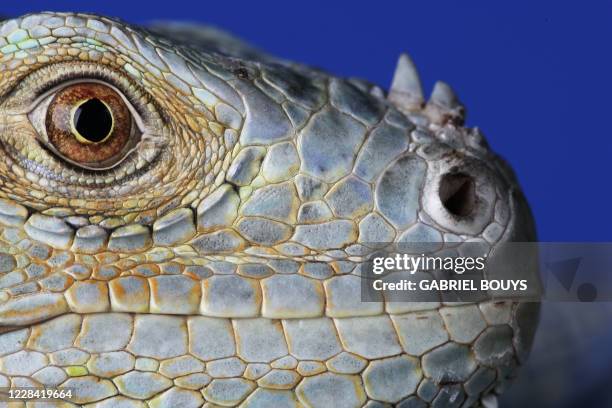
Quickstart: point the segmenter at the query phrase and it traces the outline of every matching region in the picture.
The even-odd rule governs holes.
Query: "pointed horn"
[[[423,100],[423,93],[420,79],[415,64],[407,54],[403,53],[399,57],[391,86],[391,92],[397,92],[411,95],[416,98]]]
[[[430,103],[434,103],[439,106],[451,110],[462,107],[462,105],[457,97],[455,93],[450,86],[446,83],[442,81],[437,81],[434,86],[430,99]]]
[[[413,62],[407,54],[402,53],[399,58],[393,78],[389,93],[388,99],[397,107],[401,110],[413,110],[421,107],[424,100],[421,82],[416,68]]]
[[[433,123],[443,124],[450,120],[460,124],[464,123],[465,117],[465,109],[463,105],[459,100],[455,93],[447,83],[438,80],[434,86],[432,93],[425,109]]]

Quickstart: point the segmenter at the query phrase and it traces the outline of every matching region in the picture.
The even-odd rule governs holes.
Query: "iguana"
[[[468,303],[361,302],[360,263],[382,242],[442,242],[458,248],[470,241],[490,249],[508,241],[532,241],[536,238],[532,217],[511,168],[489,148],[480,130],[464,126],[465,110],[447,83],[437,82],[427,102],[411,58],[401,55],[389,92],[364,80],[339,78],[317,69],[275,58],[218,31],[186,25],[158,25],[147,29],[102,16],[66,13],[38,13],[0,22],[0,336],[0,387],[63,389],[73,391],[60,406],[133,407],[259,406],[268,407],[426,407],[492,407],[527,357],[537,323],[538,303],[508,301]]]

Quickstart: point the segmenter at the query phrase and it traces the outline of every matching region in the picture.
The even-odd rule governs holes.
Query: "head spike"
[[[421,108],[424,100],[421,82],[416,68],[413,62],[407,54],[402,53],[399,58],[390,89],[388,98],[398,109],[410,111]]]
[[[442,81],[437,81],[434,86],[430,99],[430,102],[435,104],[441,107],[451,110],[462,106],[455,93],[450,86],[446,83]]]
[[[463,105],[459,100],[455,93],[447,83],[438,80],[434,86],[432,93],[425,109],[428,114],[434,123],[443,124],[450,120],[460,124],[464,123],[465,117],[465,109]]]

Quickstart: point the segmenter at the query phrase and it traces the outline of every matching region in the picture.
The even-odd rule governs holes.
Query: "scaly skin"
[[[44,13],[0,22],[0,288],[0,386],[69,386],[75,393],[64,405],[182,407],[207,405],[350,407],[396,404],[403,407],[492,405],[526,358],[537,321],[537,305],[511,302],[451,303],[360,302],[359,265],[375,242],[442,241],[453,245],[476,240],[491,249],[500,242],[535,240],[531,216],[510,169],[489,149],[477,130],[462,127],[463,111],[447,86],[438,83],[430,101],[423,105],[409,60],[403,56],[390,95],[361,80],[343,80],[310,68],[271,58],[219,33],[175,26],[154,33],[110,19],[89,15]],[[40,98],[68,82],[86,79],[112,84],[134,108],[143,137],[125,160],[107,171],[84,171],[68,164],[40,142],[45,132]],[[456,216],[447,211],[440,198],[440,179],[450,172],[467,174],[474,181],[476,201],[468,215]],[[193,49],[181,44],[187,38]]]

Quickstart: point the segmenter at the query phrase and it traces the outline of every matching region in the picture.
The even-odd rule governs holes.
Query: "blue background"
[[[45,9],[60,11],[91,11],[142,24],[155,19],[199,21],[223,28],[276,55],[321,67],[338,75],[364,77],[387,88],[391,80],[397,56],[403,51],[409,52],[419,67],[425,88],[428,92],[439,78],[453,85],[468,109],[468,125],[481,127],[493,147],[510,161],[517,173],[535,214],[540,239],[546,241],[612,241],[611,196],[612,130],[612,1],[514,1],[508,2],[474,1],[389,2],[380,0],[364,2],[296,1],[271,2],[201,1],[190,3],[176,0],[152,1],[32,1],[2,0],[0,13],[12,16]],[[609,383],[612,370],[612,356],[610,352],[612,303],[586,309],[575,304],[550,304],[546,306],[532,359],[507,399],[508,406],[612,406]]]
[[[540,241],[612,241],[612,219],[610,215],[612,143],[611,118],[612,98],[612,5],[610,1],[569,2],[557,1],[515,1],[509,2],[465,1],[401,2],[379,1],[357,2],[305,1],[264,2],[208,1],[189,2],[167,0],[163,1],[35,1],[1,1],[0,14],[16,15],[39,10],[92,11],[143,24],[153,19],[173,19],[205,22],[225,29],[276,55],[318,66],[342,76],[360,76],[386,87],[390,84],[397,56],[407,50],[419,67],[425,90],[429,92],[435,81],[441,78],[452,85],[468,108],[468,125],[482,128],[492,147],[510,161],[518,174],[536,217]]]

